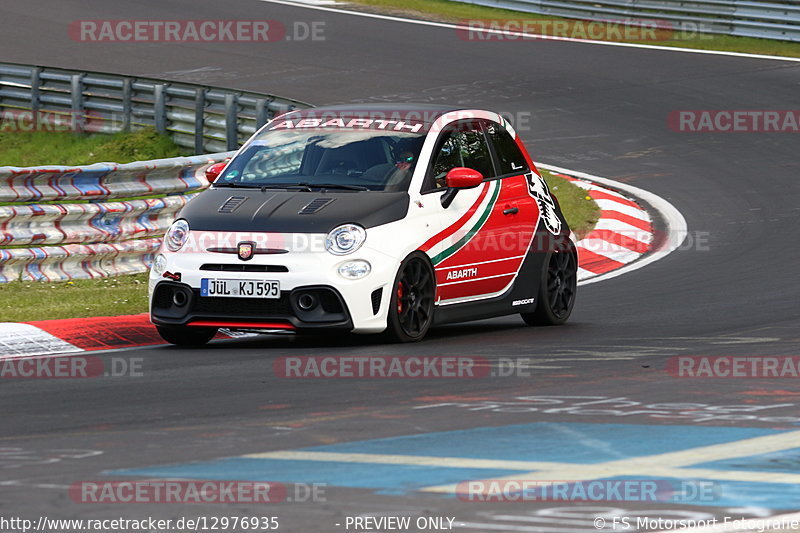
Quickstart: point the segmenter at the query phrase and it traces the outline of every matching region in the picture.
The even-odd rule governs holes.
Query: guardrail
[[[21,110],[59,115],[72,122],[72,130],[79,131],[85,128],[107,132],[127,131],[142,127],[153,127],[161,133],[170,135],[177,144],[198,154],[234,150],[272,117],[293,109],[311,107],[302,102],[272,95],[129,76],[6,63],[0,63],[0,110]]]
[[[623,24],[639,25],[643,22],[661,21],[663,27],[702,33],[712,33],[800,42],[800,5],[796,2],[770,2],[735,0],[600,0],[580,1],[558,0],[455,0],[461,2],[551,16],[591,20],[611,21]]]
[[[124,164],[102,163],[80,167],[63,167],[51,166],[32,168],[0,167],[0,203],[13,202],[9,205],[0,205],[0,283],[15,280],[43,280],[48,281],[91,278],[145,271],[149,266],[166,230],[179,210],[199,191],[209,186],[204,171],[207,166],[231,156],[233,151],[210,155],[165,159]]]
[[[271,95],[120,75],[5,63],[0,63],[0,112],[13,117],[26,112],[34,122],[41,115],[58,118],[71,131],[115,133],[149,126],[172,137],[178,145],[207,155],[137,162],[128,164],[102,163],[85,166],[0,167],[0,283],[15,280],[38,280],[51,281],[100,277],[145,271],[151,263],[162,236],[179,210],[199,191],[209,186],[204,173],[205,167],[231,156],[236,148],[273,117],[293,109],[311,107],[306,103]]]

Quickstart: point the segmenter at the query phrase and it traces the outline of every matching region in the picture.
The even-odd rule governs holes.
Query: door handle
[[[519,208],[517,207],[511,207],[513,208],[508,208],[503,210],[503,214],[506,215],[511,215],[516,214],[519,212]]]

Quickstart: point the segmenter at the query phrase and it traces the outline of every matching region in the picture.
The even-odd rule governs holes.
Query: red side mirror
[[[446,184],[448,188],[459,189],[473,188],[478,186],[482,183],[484,178],[482,174],[476,170],[464,167],[454,167],[446,174]]]
[[[205,169],[205,174],[206,178],[210,183],[215,181],[219,175],[224,169],[228,163],[228,160],[211,165]]]

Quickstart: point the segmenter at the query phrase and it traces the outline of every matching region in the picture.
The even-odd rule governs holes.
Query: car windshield
[[[214,186],[289,188],[312,190],[318,188],[352,190],[395,191],[406,190],[417,162],[425,136],[421,133],[375,130],[305,128],[301,130],[270,130],[259,136],[231,161],[223,174],[214,182]]]

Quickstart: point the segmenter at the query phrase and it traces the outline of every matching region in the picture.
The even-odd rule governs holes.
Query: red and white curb
[[[577,243],[579,258],[579,284],[583,285],[606,279],[648,264],[666,255],[678,247],[686,237],[686,224],[680,213],[664,199],[636,187],[595,176],[545,164],[537,165],[565,178],[587,191],[601,209],[601,215],[596,227]],[[108,350],[160,344],[164,343],[145,314],[134,315],[38,321],[27,323],[0,323],[0,359],[47,355],[80,353],[87,351]],[[650,213],[640,204],[644,202],[658,213],[660,219],[666,223],[665,238],[656,240]]]
[[[688,231],[685,219],[679,211],[665,199],[655,194],[632,185],[589,174],[537,162],[538,167],[572,179],[573,183],[587,189],[589,195],[594,197],[601,210],[601,215],[597,225],[586,237],[577,243],[579,250],[579,268],[586,272],[579,276],[579,284],[584,285],[612,278],[643,267],[661,259],[678,248],[687,237]],[[660,228],[657,233],[653,231],[651,215],[658,215]],[[647,243],[647,251],[640,253],[631,248],[642,249],[639,243]]]
[[[600,218],[593,229],[577,242],[579,264],[578,279],[584,281],[620,268],[640,258],[649,251],[654,240],[654,232],[650,215],[635,201],[620,193],[587,180],[579,178],[560,172],[552,171],[553,175],[565,178],[575,185],[587,191],[587,195],[592,198],[601,210]]]
[[[0,359],[23,357],[38,355],[66,354],[150,345],[163,344],[163,340],[158,335],[146,313],[134,315],[37,321],[28,323],[0,323]]]
[[[25,323],[0,323],[0,360],[42,355],[68,354],[165,344],[150,321],[148,313],[133,315],[48,320]],[[222,328],[217,338],[225,338],[251,336],[253,334],[229,332]]]

